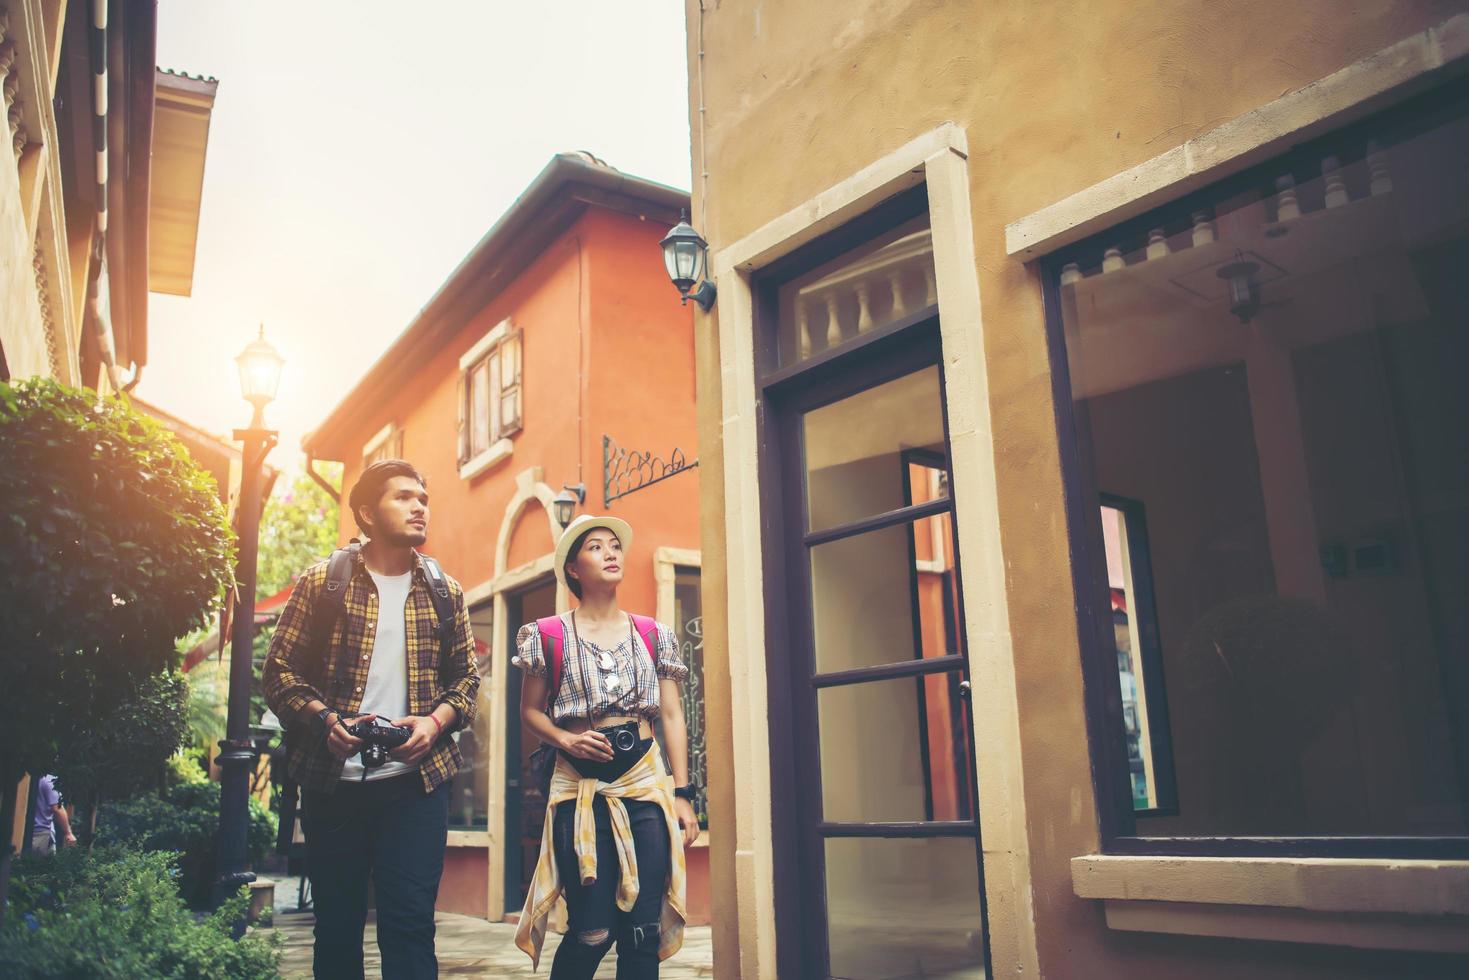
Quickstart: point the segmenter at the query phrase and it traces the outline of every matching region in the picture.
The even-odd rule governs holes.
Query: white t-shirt
[[[406,656],[406,604],[412,581],[412,572],[396,576],[384,576],[369,571],[378,593],[378,614],[367,681],[359,714],[374,714],[384,724],[409,714],[408,683]],[[416,770],[419,766],[406,764],[390,759],[385,765],[366,771],[366,779],[370,781],[393,777]],[[345,780],[362,780],[364,771],[359,754],[354,754],[345,762],[341,777]]]

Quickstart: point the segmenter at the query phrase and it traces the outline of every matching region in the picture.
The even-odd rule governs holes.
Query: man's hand
[[[674,798],[674,811],[683,833],[683,841],[685,847],[691,846],[697,839],[700,831],[696,815],[690,801],[682,798]]]
[[[349,735],[343,726],[351,726],[360,721],[374,719],[375,715],[366,715],[343,719],[334,713],[331,718],[327,738],[328,749],[334,757],[344,760],[361,751],[364,744],[362,740]]]
[[[63,837],[64,846],[73,846],[77,844],[77,839],[75,835],[69,831]]]
[[[407,742],[389,752],[390,759],[410,765],[420,761],[432,748],[443,730],[443,726],[430,716],[407,716],[390,722],[396,726],[413,728],[413,733]]]

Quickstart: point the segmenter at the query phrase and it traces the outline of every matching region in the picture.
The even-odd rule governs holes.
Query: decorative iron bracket
[[[621,448],[611,436],[603,435],[603,466],[604,506],[610,506],[611,502],[698,466],[698,459],[689,462],[681,449],[674,447],[667,461],[653,454]]]

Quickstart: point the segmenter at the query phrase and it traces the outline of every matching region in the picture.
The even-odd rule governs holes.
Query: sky
[[[679,0],[567,0],[553,5],[495,0],[418,0],[413,4],[338,0],[161,0],[158,9],[158,66],[220,79],[210,128],[192,297],[150,296],[149,361],[135,394],[208,431],[224,435],[249,422],[250,408],[240,397],[234,358],[263,324],[265,336],[287,359],[278,397],[267,409],[267,424],[282,431],[271,464],[299,466],[301,438],[326,416],[407,325],[464,256],[558,151],[588,150],[622,171],[686,189],[691,185],[683,8]]]

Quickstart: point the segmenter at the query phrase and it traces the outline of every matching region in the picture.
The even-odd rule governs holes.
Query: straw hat
[[[594,529],[601,528],[607,529],[617,536],[624,552],[630,550],[633,538],[632,528],[626,521],[610,516],[581,515],[572,520],[562,533],[558,540],[555,552],[554,567],[555,573],[561,584],[569,589],[565,574],[565,567],[571,548],[580,536]]]

